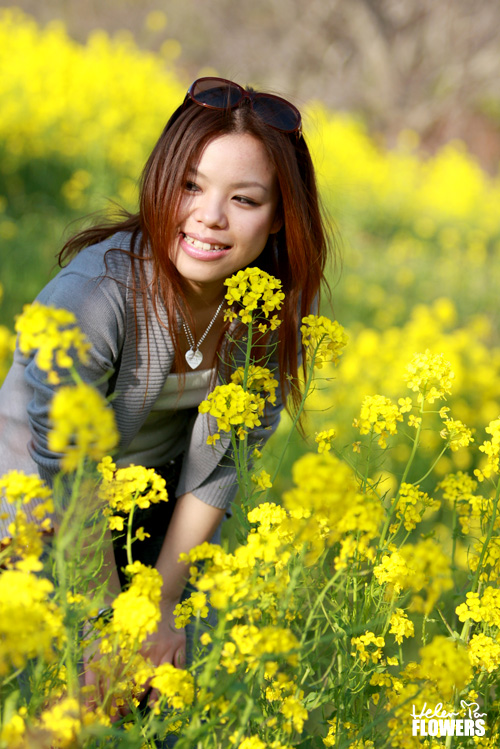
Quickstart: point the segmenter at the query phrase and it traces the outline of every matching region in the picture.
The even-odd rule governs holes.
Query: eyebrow
[[[233,183],[228,186],[232,189],[244,189],[248,188],[255,187],[259,188],[268,193],[269,188],[257,181],[242,181],[244,182]],[[189,168],[188,173],[189,171],[190,176],[196,176],[207,179],[206,175],[193,168]]]

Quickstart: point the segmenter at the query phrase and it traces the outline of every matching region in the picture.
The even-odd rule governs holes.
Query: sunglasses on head
[[[199,105],[211,109],[224,110],[236,108],[248,99],[253,110],[265,124],[281,132],[295,134],[300,138],[301,132],[301,115],[296,107],[281,97],[270,94],[249,92],[238,84],[222,78],[214,77],[203,77],[194,81],[186,94],[185,103],[190,100]]]

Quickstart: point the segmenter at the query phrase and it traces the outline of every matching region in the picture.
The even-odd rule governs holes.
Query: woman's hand
[[[153,666],[157,667],[164,663],[170,663],[179,668],[184,668],[186,660],[186,634],[184,628],[180,629],[175,627],[175,618],[173,612],[179,601],[162,601],[160,605],[161,617],[157,631],[151,634],[143,643],[140,650],[141,654],[152,662]],[[100,640],[98,637],[84,649],[84,679],[86,687],[94,687],[91,693],[87,698],[87,705],[92,708],[102,704],[110,686],[110,679],[103,677],[98,668],[93,670],[90,663],[100,661]],[[118,720],[130,710],[125,706],[117,708],[113,700],[110,706],[111,719],[112,723]],[[151,706],[159,698],[156,690],[152,690],[148,701]],[[139,696],[140,700],[146,695],[149,689],[148,682]],[[91,625],[87,625],[87,635]]]
[[[173,612],[179,600],[171,601],[163,600],[160,604],[161,617],[157,631],[153,633],[146,639],[141,648],[141,654],[152,662],[153,666],[157,667],[168,662],[178,668],[184,668],[186,663],[186,634],[184,628],[179,629],[175,627],[175,617]],[[159,698],[156,690],[152,690],[149,699],[150,706]],[[147,693],[149,687],[146,685],[141,698]]]
[[[185,665],[186,636],[184,628],[180,629],[175,627],[175,618],[173,612],[179,600],[173,601],[162,601],[160,605],[161,617],[157,631],[151,634],[142,645],[141,652],[145,657],[149,657],[155,667],[165,663],[170,663],[179,668],[183,668]]]
[[[113,675],[107,671],[105,675],[102,668],[99,668],[101,657],[100,647],[101,643],[101,638],[92,633],[92,626],[90,622],[84,626],[83,633],[84,639],[91,637],[83,651],[83,663],[84,667],[82,676],[83,686],[89,690],[86,695],[85,700],[85,705],[92,710],[103,707],[108,714],[112,723],[120,720],[122,716],[128,712],[128,709],[118,708],[113,698],[110,701],[110,685],[113,679]],[[115,672],[115,677],[120,677]]]

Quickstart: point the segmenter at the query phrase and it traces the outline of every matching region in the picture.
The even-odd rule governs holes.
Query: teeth
[[[184,236],[191,246],[197,249],[208,251],[218,251],[226,248],[228,246],[222,245],[215,245],[199,241],[185,234]]]

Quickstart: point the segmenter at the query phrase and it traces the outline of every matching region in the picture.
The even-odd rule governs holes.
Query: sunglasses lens
[[[265,123],[279,130],[287,132],[293,132],[299,128],[301,120],[299,112],[294,107],[284,100],[263,94],[264,95],[256,95],[253,101],[253,106],[254,110],[261,118]]]
[[[208,78],[197,80],[191,91],[192,98],[198,103],[205,106],[224,109],[234,107],[239,103],[242,98],[242,93],[238,86],[232,84],[216,78]]]

